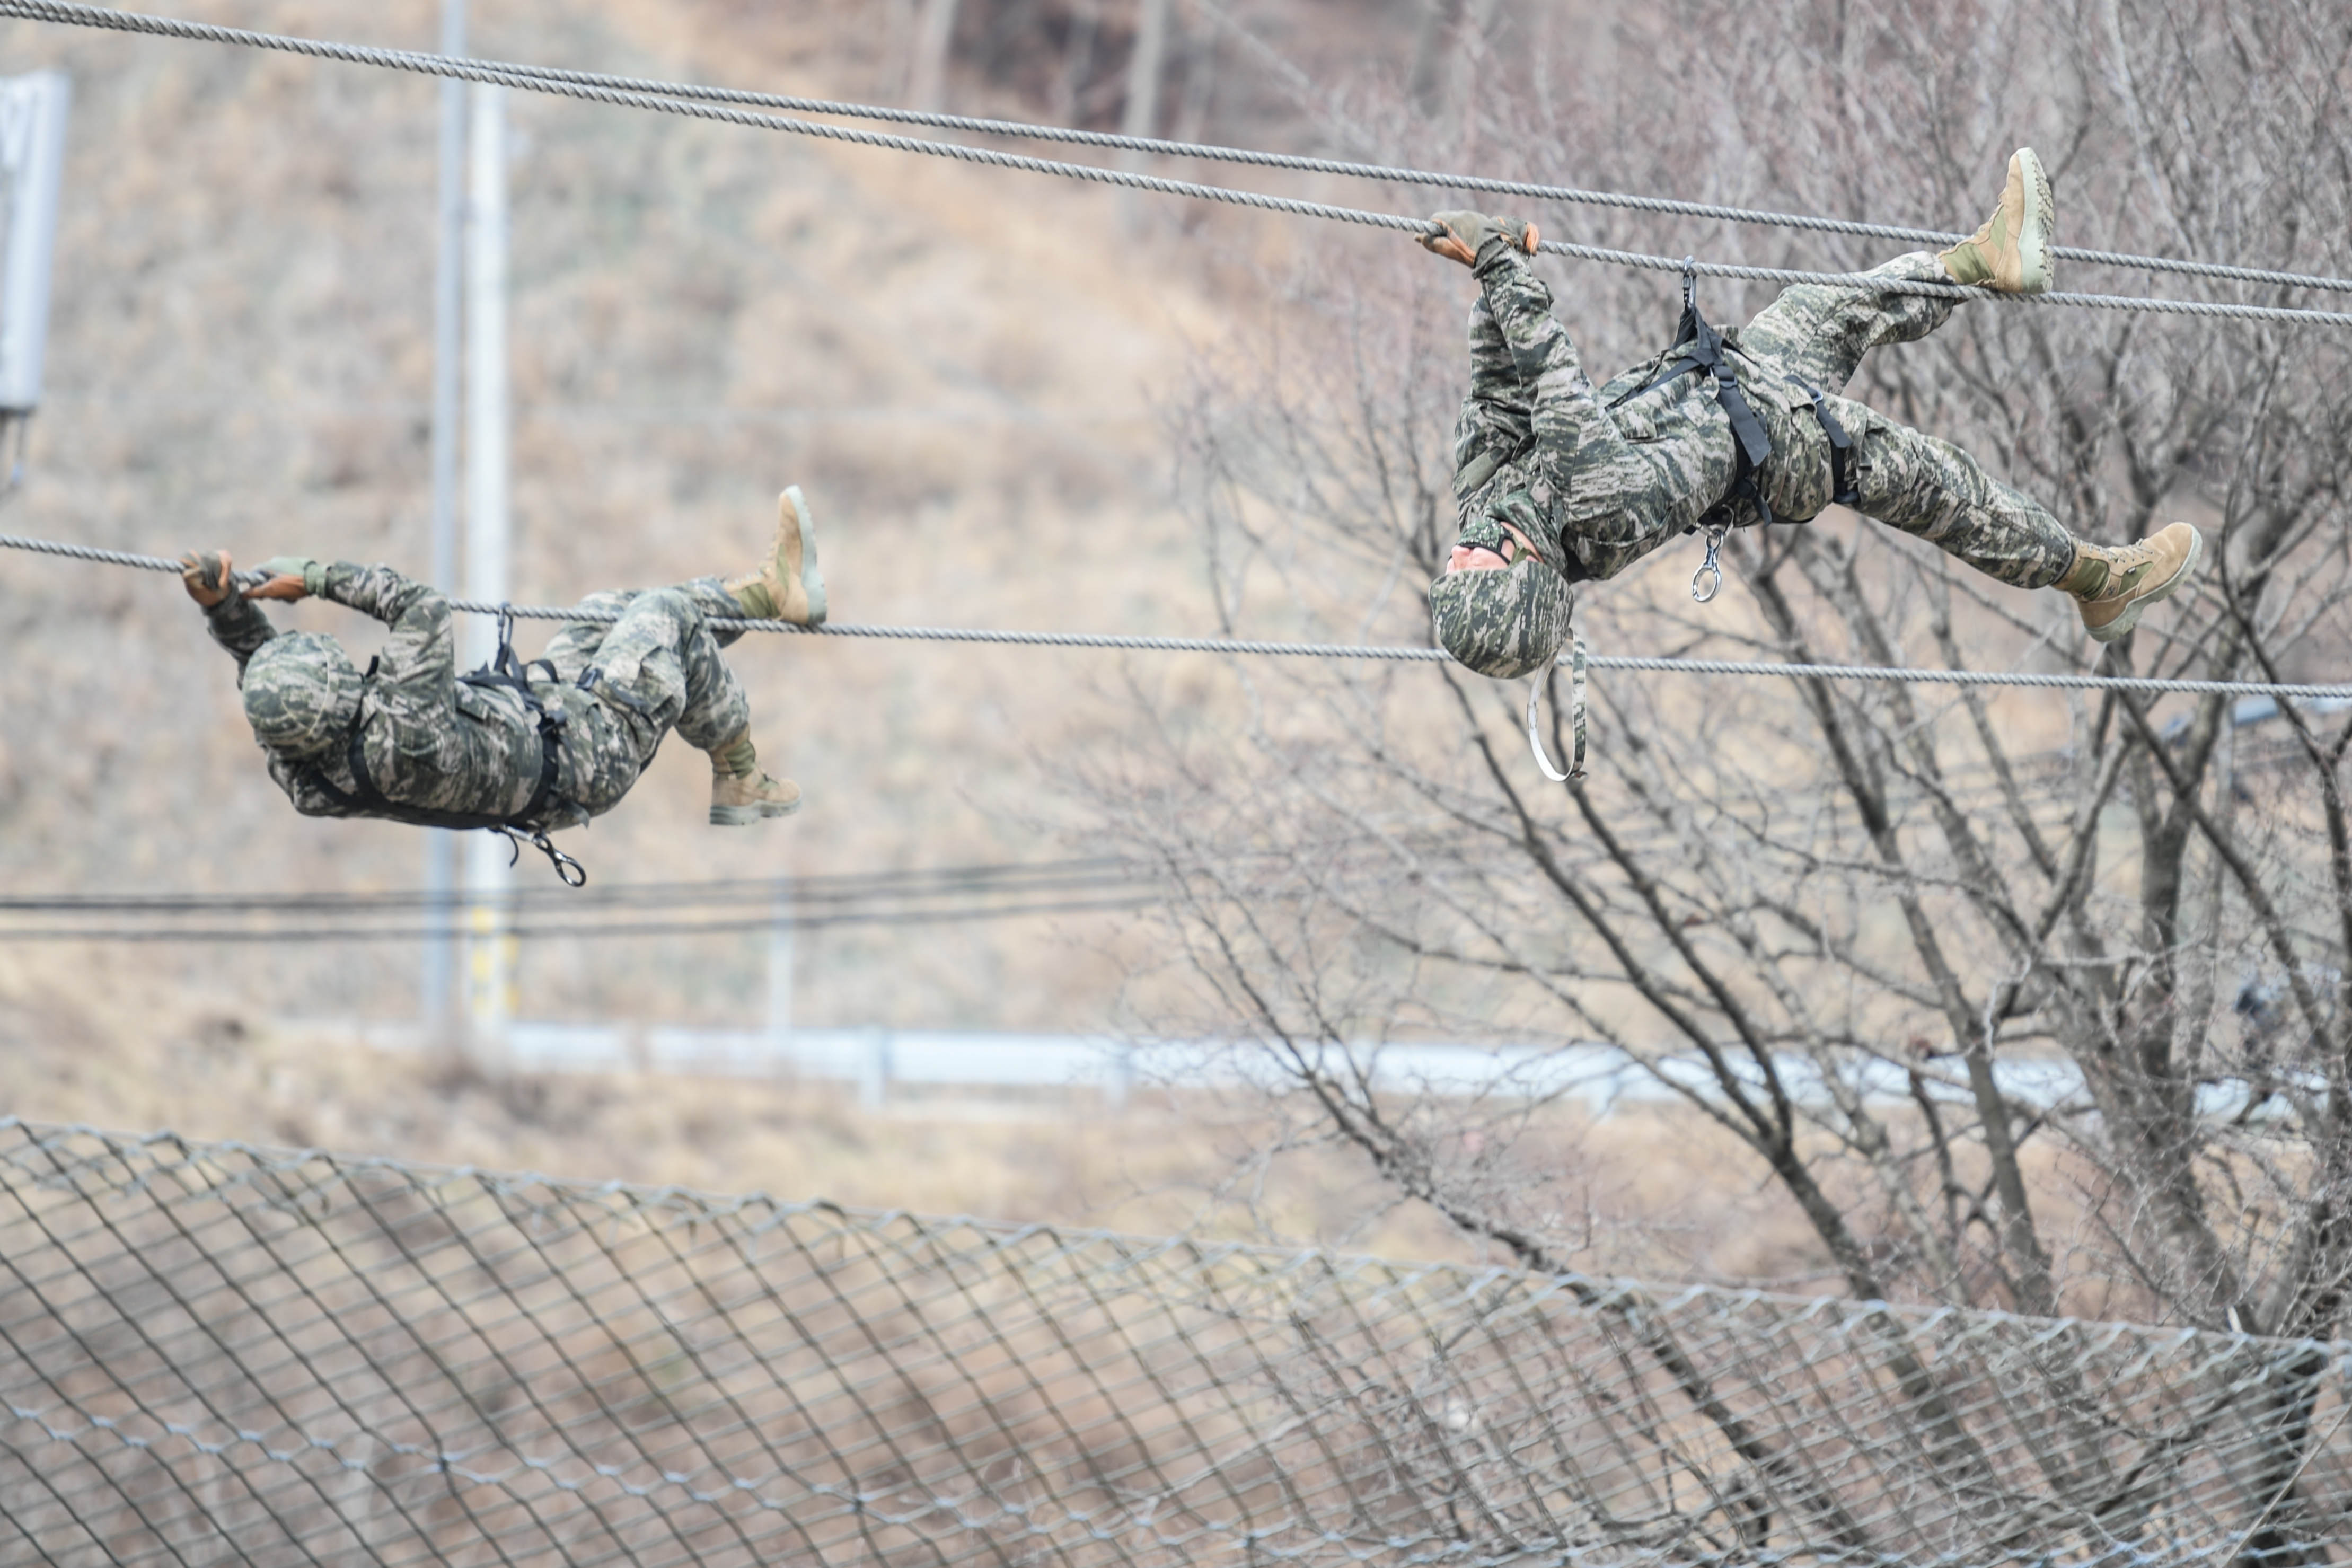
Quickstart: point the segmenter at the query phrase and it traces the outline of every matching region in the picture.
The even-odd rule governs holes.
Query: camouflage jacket
[[[1568,332],[1551,314],[1551,291],[1507,243],[1489,242],[1476,269],[1483,294],[1470,319],[1472,384],[1454,429],[1454,495],[1463,521],[1486,514],[1513,524],[1572,580],[1610,576],[1636,556],[1694,527],[1756,521],[1753,507],[1727,500],[1738,470],[1730,422],[1702,374],[1648,385],[1677,358],[1671,348],[1594,388]],[[1829,500],[1827,447],[1807,394],[1776,369],[1732,353],[1735,374],[1772,441],[1775,456],[1759,479],[1776,514],[1793,521],[1816,515]],[[1724,337],[1737,350],[1737,329]]]
[[[385,567],[338,563],[327,568],[319,596],[383,621],[391,632],[363,680],[357,723],[366,767],[378,792],[398,805],[437,812],[505,817],[524,809],[540,785],[543,765],[539,720],[515,689],[469,684],[458,679],[449,605],[440,593]],[[564,734],[550,826],[583,820],[611,807],[636,775],[641,746],[627,718],[612,713],[596,695],[572,686],[534,679],[530,689],[543,705],[564,715]],[[347,743],[337,743],[320,757],[298,762],[270,754],[271,777],[304,816],[377,816],[358,805]],[[236,658],[241,674],[250,655],[278,634],[258,605],[233,595],[206,612],[211,636]]]

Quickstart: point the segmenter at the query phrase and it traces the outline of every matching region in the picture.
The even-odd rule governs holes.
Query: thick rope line
[[[646,91],[610,84],[632,79],[268,34],[51,0],[0,0],[0,16],[299,54],[307,57],[471,81],[673,115],[1276,212],[1426,236],[1443,231],[1422,219],[951,143],[928,141],[734,108],[713,97],[682,97],[672,83]],[[1844,273],[1816,272],[1696,262],[1559,242],[1543,242],[1545,253],[1614,265],[1757,281],[1803,283],[1965,300],[2122,310],[2166,314],[2352,328],[2352,312],[2141,297],[2057,292],[2028,296]]]
[[[1585,662],[1590,669],[1894,683],[2127,691],[2147,694],[2234,695],[2352,701],[2352,686],[2097,675],[1679,658],[1637,656],[1590,656]],[[833,623],[815,628],[778,621],[710,617],[704,623],[718,629],[803,636],[1145,651],[1419,662],[1454,662],[1440,647],[956,627]],[[65,558],[180,574],[184,566],[173,559],[0,533],[0,546]],[[612,624],[621,613],[451,597],[446,601],[453,611],[520,619]],[[264,580],[258,572],[239,572],[233,580],[247,586]]]
[[[1059,126],[485,59],[477,64],[503,77],[792,113],[814,113],[1194,160],[1513,196],[1662,215],[1944,246],[1968,237],[1955,232],[1389,165],[1089,131]],[[2352,293],[2351,279],[2057,245],[2052,253],[2062,259],[2128,269]],[[457,58],[421,52],[327,44],[304,49],[305,39],[176,23],[192,31],[169,35],[330,56],[351,62],[439,75]],[[0,6],[0,15],[141,32],[165,32],[170,19],[139,16],[126,23],[79,15],[103,8],[30,3]]]
[[[497,68],[521,76],[585,86],[602,86],[677,99],[928,127],[1171,157],[1520,197],[1670,216],[1943,246],[1970,237],[1957,232],[1466,174],[1098,132],[1044,124],[599,73],[499,61]],[[2060,259],[2137,270],[2352,293],[2352,279],[2054,245],[2050,251]]]

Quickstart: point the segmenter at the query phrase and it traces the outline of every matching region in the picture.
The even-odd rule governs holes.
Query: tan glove
[[[1419,236],[1419,244],[1433,252],[1474,268],[1479,252],[1488,239],[1501,235],[1523,253],[1534,255],[1540,237],[1536,226],[1515,218],[1492,216],[1474,211],[1455,210],[1433,214],[1432,221],[1443,226],[1445,234]]]
[[[231,560],[226,550],[207,552],[185,552],[180,556],[184,585],[190,598],[207,611],[224,602],[233,591]]]
[[[315,576],[320,563],[308,557],[278,556],[263,563],[259,570],[268,574],[267,580],[244,591],[244,597],[249,600],[299,601],[311,594],[310,581]]]

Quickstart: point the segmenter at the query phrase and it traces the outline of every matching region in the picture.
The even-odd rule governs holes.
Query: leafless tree
[[[1261,1042],[1278,1099],[1308,1129],[1357,1148],[1393,1191],[1532,1267],[1576,1262],[1574,1203],[1548,1172],[1540,1110],[1597,1042],[1737,1134],[1802,1213],[1843,1289],[1857,1298],[2128,1316],[2294,1338],[2341,1334],[2352,1278],[2352,831],[2341,772],[2352,725],[2310,705],[1830,683],[1618,678],[1597,686],[1592,777],[1546,786],[1517,732],[1521,693],[1458,672],[1332,668],[1246,672],[1250,724],[1213,733],[1171,708],[1143,750],[1088,781],[1108,824],[1183,890],[1166,935],[1200,981],[1199,1026]],[[1394,83],[1349,97],[1349,150],[1577,184],[1967,228],[2010,147],[2030,141],[2052,163],[2068,242],[2339,276],[2352,271],[2352,6],[2306,0],[2256,10],[2208,0],[1925,7],[1843,0],[1779,9],[1696,1],[1623,22],[1576,68],[1505,38],[1459,109],[1433,123]],[[1853,395],[1974,451],[2095,540],[2136,539],[2172,514],[2199,520],[2213,547],[2200,584],[2102,655],[2060,597],[1994,587],[1913,541],[1841,516],[1734,536],[1735,591],[1702,611],[1679,597],[1695,552],[1669,551],[1585,599],[1587,635],[1606,650],[2281,679],[2341,678],[2351,577],[2352,363],[2340,333],[2077,310],[1969,306],[1929,342],[1874,355]],[[1424,582],[1453,538],[1448,437],[1462,368],[1462,274],[1404,246],[1299,273],[1278,312],[1204,365],[1177,419],[1208,570],[1236,628],[1425,640]],[[1864,242],[1581,210],[1529,213],[1576,239],[1813,268],[1877,260]],[[1558,298],[1596,380],[1664,343],[1672,283],[1588,268],[1556,275]],[[1379,1075],[1380,1047],[1423,1038],[1549,1043],[1469,1096]],[[2268,1475],[2289,1493],[2317,1389],[2317,1363],[2264,1393],[2283,1419]],[[2084,1444],[2067,1484],[2115,1500],[2139,1483]],[[2179,293],[2189,284],[2074,265],[2062,287]],[[2200,280],[2207,297],[2340,305],[2343,296]],[[2249,1561],[2303,1562],[2272,1521],[2244,1547]],[[1762,302],[1724,289],[1701,302],[1720,321]]]

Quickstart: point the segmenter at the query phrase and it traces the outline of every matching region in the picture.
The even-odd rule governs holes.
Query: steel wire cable
[[[263,33],[50,0],[0,0],[0,16],[294,53],[312,58],[498,85],[578,100],[1243,206],[1430,237],[1444,231],[1423,219],[952,143],[935,142],[739,109],[711,99],[679,96],[667,84],[656,93],[606,84],[629,79]],[[1630,268],[1762,282],[1806,283],[1939,298],[2117,310],[2172,315],[2351,327],[2352,313],[2225,302],[2055,291],[2036,295],[1999,294],[1979,289],[1838,273],[1706,262],[1546,240],[1538,247],[1545,253]]]
[[[2147,695],[2255,695],[2320,700],[2352,700],[2352,686],[2112,675],[1597,655],[1585,661],[1594,670],[1961,686],[2125,691]],[[813,628],[784,622],[710,618],[705,624],[720,629],[809,636],[1162,652],[1444,663],[1454,662],[1442,647],[1403,646],[839,623]],[[0,546],[60,557],[179,574],[184,567],[168,558],[0,533]],[[620,612],[451,598],[446,602],[456,612],[530,619],[604,624],[618,620]],[[236,574],[237,582],[251,584],[259,578],[250,572]]]
[[[781,900],[795,910],[892,900],[934,899],[962,895],[1027,894],[1130,887],[1146,879],[1146,869],[1134,861],[1103,857],[1064,860],[778,878],[607,883],[585,889],[520,887],[496,896],[502,907],[544,904],[573,913],[615,907],[635,912],[656,909],[772,906]],[[387,889],[331,893],[74,893],[0,895],[0,916],[34,913],[181,915],[435,911],[482,903],[482,895],[461,890]]]
[[[496,68],[548,81],[613,88],[668,98],[935,128],[1178,158],[1506,195],[1667,216],[1946,246],[1969,237],[1958,232],[1444,172],[1004,120],[499,61]],[[2057,258],[2124,268],[2327,291],[2352,292],[2352,279],[2076,247],[2052,246]]]
[[[392,925],[116,926],[15,926],[0,923],[0,944],[17,942],[47,944],[82,942],[136,944],[187,942],[210,944],[437,942],[481,936],[482,932],[463,921]],[[839,910],[794,912],[788,924],[799,931],[839,927],[950,924],[989,920],[1134,910],[1158,901],[1148,894],[1130,892],[1098,897],[886,910]],[[593,921],[515,920],[499,927],[499,936],[530,940],[678,937],[767,932],[784,922],[773,914],[753,917]],[[505,900],[493,898],[488,904],[504,910]]]

